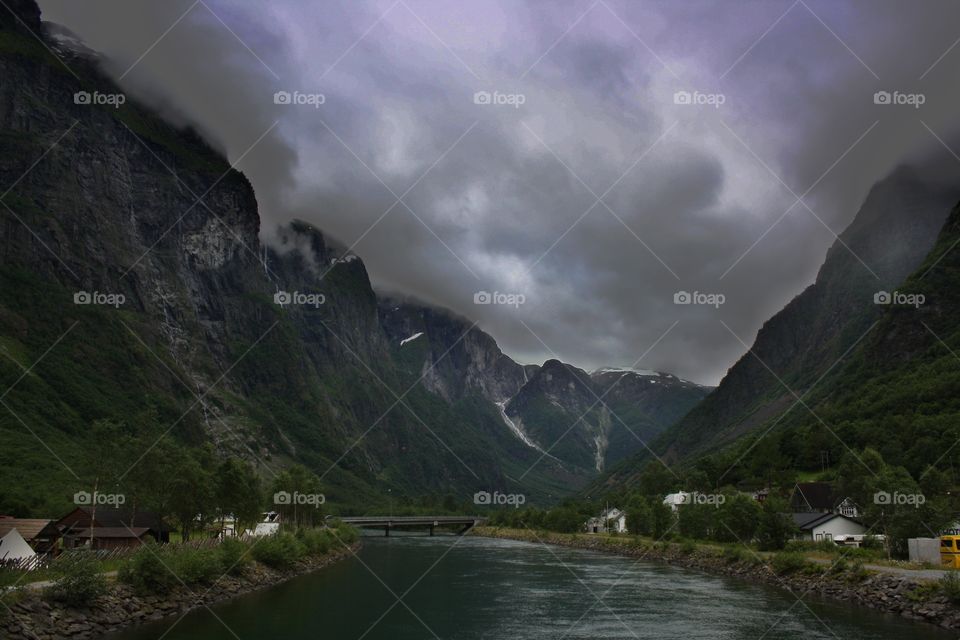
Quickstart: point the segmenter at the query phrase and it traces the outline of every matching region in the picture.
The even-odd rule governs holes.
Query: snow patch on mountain
[[[407,343],[412,341],[422,336],[424,332],[418,332],[409,337],[404,339],[400,341],[400,346],[402,346]]]
[[[592,374],[620,373],[629,374],[633,374],[651,377],[659,377],[663,374],[659,372],[651,370],[628,368],[605,367],[593,371]]]

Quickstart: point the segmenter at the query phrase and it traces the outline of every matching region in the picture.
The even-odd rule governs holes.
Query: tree
[[[670,507],[664,504],[661,496],[655,496],[648,499],[648,504],[650,511],[650,525],[649,530],[652,537],[659,540],[668,534],[675,523],[674,515]]]
[[[761,510],[757,530],[757,538],[761,550],[781,550],[786,546],[786,542],[793,537],[798,529],[787,512],[787,506],[785,501],[777,497],[771,495],[764,500]]]
[[[676,489],[679,481],[674,473],[658,461],[652,461],[646,465],[640,475],[638,482],[639,492],[645,496],[662,496]]]
[[[626,511],[627,512],[626,519],[628,532],[635,535],[650,535],[652,530],[652,511],[650,506],[648,500],[638,495],[636,495],[627,502]]]
[[[758,503],[750,497],[739,493],[726,496],[725,502],[720,506],[716,515],[717,525],[713,533],[715,539],[722,541],[735,541],[749,544],[756,534],[762,509]]]
[[[305,467],[296,463],[276,476],[272,485],[272,494],[271,507],[281,514],[282,521],[296,527],[303,526],[311,526],[322,519],[322,505],[326,499],[322,494],[319,478]]]
[[[583,517],[576,509],[571,506],[562,506],[550,510],[547,515],[544,521],[544,527],[550,530],[565,533],[573,533],[581,530],[583,522]]]
[[[879,454],[868,449],[863,452],[865,456],[876,457],[878,472],[872,475],[864,474],[854,483],[848,483],[858,494],[863,519],[871,533],[882,533],[886,536],[888,553],[901,557],[907,557],[907,538],[936,536],[953,518],[953,503],[946,489],[945,477],[933,472],[924,477],[924,488],[919,484],[904,467],[885,464]]]
[[[682,536],[697,539],[707,539],[710,535],[713,522],[715,518],[717,509],[714,505],[700,504],[686,504],[680,506],[678,510],[678,528]]]
[[[175,448],[176,454],[169,467],[168,473],[171,475],[169,509],[180,526],[183,541],[188,540],[192,531],[208,522],[214,509],[215,481],[208,470],[212,466],[207,459],[204,465],[195,457],[182,449]]]
[[[100,503],[100,493],[107,487],[116,488],[125,470],[120,469],[123,458],[120,454],[122,450],[123,428],[121,424],[107,420],[97,420],[91,427],[87,440],[83,466],[81,473],[88,478],[92,491],[90,498],[91,519],[95,521],[97,508]],[[92,547],[94,527],[90,526],[90,543]]]
[[[218,510],[221,518],[221,529],[227,515],[231,515],[235,518],[236,531],[240,532],[242,524],[254,524],[259,518],[262,507],[262,489],[259,477],[251,465],[236,458],[228,458],[221,463],[217,471],[215,496]]]

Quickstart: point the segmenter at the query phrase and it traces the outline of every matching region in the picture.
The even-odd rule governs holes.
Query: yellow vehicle
[[[940,537],[940,552],[941,562],[945,567],[956,568],[960,568],[960,535],[945,535]]]

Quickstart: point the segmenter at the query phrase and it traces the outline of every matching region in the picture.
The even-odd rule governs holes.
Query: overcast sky
[[[299,217],[323,229],[362,257],[378,290],[411,294],[476,319],[517,360],[536,363],[553,356],[588,369],[610,365],[663,370],[713,385],[745,350],[723,322],[749,344],[762,323],[813,280],[828,248],[851,219],[870,186],[912,153],[939,152],[947,165],[960,162],[938,142],[954,134],[960,53],[957,2],[931,0],[655,2],[605,0],[444,2],[417,0],[350,2],[194,0],[39,0],[46,19],[65,25],[106,56],[107,69],[130,91],[200,129],[248,175],[257,190],[266,242],[277,225]],[[722,293],[724,305],[675,305],[676,291]],[[924,94],[924,105],[874,105],[876,91]],[[522,294],[523,304],[474,304],[479,291]],[[275,92],[299,93],[300,104],[275,104]]]

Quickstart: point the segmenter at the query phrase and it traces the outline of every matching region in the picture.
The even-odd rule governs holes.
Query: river
[[[428,640],[432,638],[509,640],[610,639],[616,638],[734,640],[904,639],[930,640],[954,637],[933,627],[868,610],[806,596],[801,603],[787,591],[734,579],[594,552],[497,539],[444,536],[397,536],[389,538],[367,536],[357,557],[258,593],[191,613],[179,620],[172,618],[109,636],[109,640],[313,640],[319,638],[334,640]]]

